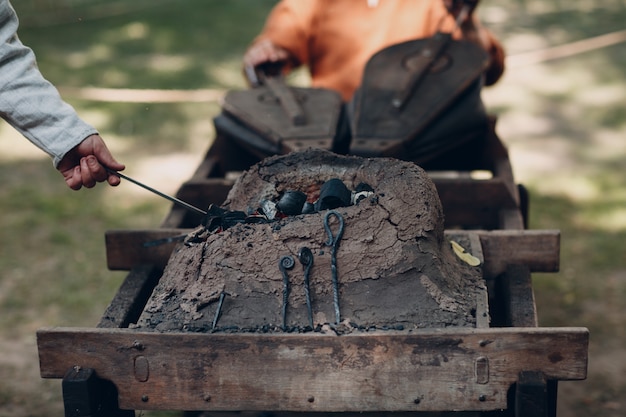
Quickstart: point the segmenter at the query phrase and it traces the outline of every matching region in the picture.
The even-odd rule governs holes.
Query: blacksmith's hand
[[[121,182],[119,177],[110,173],[107,168],[116,171],[121,171],[126,167],[115,160],[100,135],[96,134],[88,137],[68,152],[58,164],[57,169],[63,176],[67,185],[74,190],[78,190],[83,187],[90,188],[94,187],[96,183],[106,181],[112,186],[117,186]]]

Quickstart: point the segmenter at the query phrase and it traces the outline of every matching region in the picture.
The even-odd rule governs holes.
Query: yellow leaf
[[[468,254],[461,245],[454,241],[450,241],[453,250],[458,257],[469,265],[472,266],[478,266],[482,263],[480,260],[469,253]]]

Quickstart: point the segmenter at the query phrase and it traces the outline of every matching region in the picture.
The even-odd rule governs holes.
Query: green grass
[[[591,330],[591,354],[588,382],[563,384],[559,416],[621,416],[626,408],[626,358],[624,354],[626,305],[626,151],[622,143],[626,133],[625,92],[626,45],[622,44],[533,67],[512,70],[486,100],[492,112],[498,113],[502,139],[510,146],[515,168],[531,191],[531,229],[561,229],[561,272],[554,274],[535,274],[534,281],[541,326],[585,326]],[[33,147],[16,138],[9,126],[0,123],[0,179],[0,379],[0,417],[54,417],[63,415],[59,382],[39,379],[34,333],[40,326],[94,326],[126,274],[106,269],[104,234],[107,230],[157,227],[170,205],[128,184],[71,192],[46,157]],[[22,23],[19,37],[36,51],[42,72],[57,86],[168,89],[240,88],[244,85],[240,70],[240,58],[247,45],[261,27],[273,0],[248,0],[14,0]],[[132,104],[70,100],[82,116],[99,128],[118,158],[127,164],[129,172],[158,188],[168,187],[172,193],[185,178],[185,173],[169,166],[170,159],[181,156],[202,157],[212,138],[211,118],[220,111],[217,103]],[[513,55],[538,43],[550,46],[622,29],[626,14],[626,1],[483,0],[480,10]],[[549,156],[548,167],[536,162]]]

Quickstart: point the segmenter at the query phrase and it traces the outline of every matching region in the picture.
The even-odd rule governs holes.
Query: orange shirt
[[[256,40],[267,39],[289,51],[295,58],[298,64],[308,65],[312,78],[313,86],[333,89],[339,91],[345,100],[349,100],[360,84],[365,64],[374,53],[387,46],[414,39],[428,37],[439,31],[450,32],[454,26],[454,19],[448,13],[441,0],[282,0],[274,8],[270,14],[263,30]],[[504,53],[499,42],[489,33],[492,46],[489,51],[491,58],[491,67],[487,72],[486,82],[491,85],[498,79],[504,69]],[[456,31],[455,38],[460,38],[460,31]]]

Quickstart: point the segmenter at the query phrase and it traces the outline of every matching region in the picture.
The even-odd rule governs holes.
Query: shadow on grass
[[[626,260],[623,255],[626,244],[626,230],[622,227],[612,231],[586,225],[585,217],[591,218],[624,207],[624,202],[595,200],[587,202],[573,201],[565,197],[540,195],[531,192],[531,210],[530,229],[559,229],[561,233],[561,272],[554,274],[536,274],[534,278],[539,317],[541,326],[583,326],[589,328],[594,339],[623,346],[626,341],[626,333],[623,329],[623,319],[626,315]]]
[[[146,227],[150,224],[158,224],[160,219],[159,208],[147,203],[138,202],[127,208],[110,204],[113,189],[100,185],[91,190],[71,191],[47,160],[0,164],[0,177],[6,179],[0,191],[0,241],[2,246],[0,288],[0,330],[19,333],[35,324],[95,325],[121,281],[122,275],[107,270],[103,236],[106,230],[117,228]]]
[[[244,83],[241,71],[241,58],[248,44],[260,30],[269,10],[276,1],[264,0],[231,0],[227,2],[214,0],[159,1],[152,3],[141,1],[136,4],[129,2],[115,2],[120,12],[99,17],[104,1],[83,1],[65,2],[60,11],[56,3],[31,0],[14,4],[21,18],[20,38],[35,51],[41,71],[56,86],[80,87],[91,86],[116,88],[153,89],[244,88]],[[189,150],[186,139],[192,134],[192,124],[199,120],[209,120],[218,112],[217,103],[142,104],[85,102],[73,102],[81,114],[92,112],[99,114],[97,126],[102,132],[127,137],[143,136],[149,143],[151,151],[158,152]],[[47,24],[40,16],[45,16],[46,8],[57,11]],[[135,140],[128,145],[137,146]]]
[[[623,325],[626,314],[626,260],[623,255],[626,244],[626,228],[618,227],[614,230],[589,226],[589,220],[606,213],[624,208],[624,202],[609,198],[605,201],[601,198],[590,201],[574,201],[566,197],[540,194],[531,189],[531,210],[530,229],[559,229],[561,233],[561,271],[553,274],[532,274],[540,327],[587,327],[590,332],[589,364],[587,381],[560,383],[559,401],[559,415],[565,416],[606,417],[619,417],[626,408],[626,384],[623,378],[626,360],[626,352],[622,349],[626,344],[626,330]]]
[[[31,46],[37,54],[40,65],[50,79],[56,84],[66,86],[86,86],[140,88],[206,88],[226,85],[219,69],[226,64],[235,63],[239,65],[245,48],[262,27],[266,15],[274,1],[264,0],[231,0],[227,2],[215,0],[187,0],[183,2],[161,1],[138,10],[129,9],[128,13],[103,18],[81,19],[83,12],[89,14],[90,7],[107,3],[103,1],[82,2],[67,10],[69,23],[59,25],[52,22],[47,26],[29,26],[27,22],[40,14],[24,6],[23,25],[19,32],[23,42]],[[243,84],[238,73],[233,79],[239,85]]]

